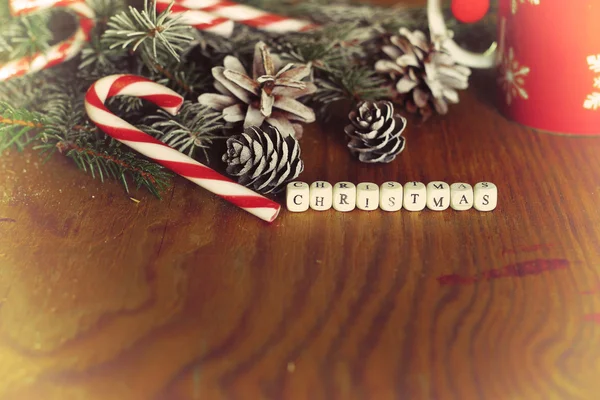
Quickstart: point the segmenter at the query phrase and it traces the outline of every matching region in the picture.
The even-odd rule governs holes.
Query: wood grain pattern
[[[383,182],[389,180],[494,181],[499,187],[499,207],[493,212],[335,212],[283,213],[271,227],[179,178],[161,202],[142,191],[133,194],[141,202],[133,203],[116,183],[100,184],[57,155],[44,165],[31,153],[2,155],[0,163],[0,399],[452,399],[596,399],[600,386],[600,138],[567,138],[540,133],[503,119],[490,104],[490,76],[479,76],[446,118],[435,118],[425,124],[412,123],[407,131],[407,150],[391,165],[373,166],[358,163],[346,152],[341,120],[308,129],[302,144],[306,167],[302,180]]]

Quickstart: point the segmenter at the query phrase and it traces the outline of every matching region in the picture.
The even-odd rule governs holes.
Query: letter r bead
[[[294,212],[304,212],[308,210],[310,197],[309,194],[309,185],[306,183],[297,181],[288,183],[286,189],[286,206],[289,211]]]
[[[333,187],[333,208],[337,211],[344,212],[348,212],[354,210],[356,205],[356,187],[353,183],[349,182],[337,182]]]

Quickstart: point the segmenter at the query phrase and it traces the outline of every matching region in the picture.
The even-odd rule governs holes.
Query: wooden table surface
[[[271,226],[221,200],[180,178],[160,201],[143,191],[131,194],[141,202],[131,201],[118,184],[95,181],[58,155],[44,165],[32,152],[4,154],[0,164],[0,399],[17,399],[598,399],[600,384],[600,138],[569,138],[537,132],[504,119],[492,106],[493,80],[480,75],[447,117],[408,126],[406,151],[390,165],[373,166],[359,163],[346,152],[342,120],[308,128],[302,143],[306,167],[302,180],[355,181],[493,181],[499,188],[499,207],[493,212],[351,212],[284,212]]]

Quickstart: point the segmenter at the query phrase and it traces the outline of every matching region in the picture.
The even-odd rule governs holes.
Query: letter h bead
[[[323,181],[316,181],[311,184],[310,189],[310,208],[317,211],[322,211],[329,210],[332,206],[333,195],[332,194],[332,186],[329,182]]]

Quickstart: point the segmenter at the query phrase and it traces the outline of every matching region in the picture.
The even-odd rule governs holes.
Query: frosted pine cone
[[[206,93],[199,96],[198,101],[202,104],[221,111],[226,122],[239,122],[244,121],[244,128],[255,126],[261,126],[265,122],[278,128],[284,136],[293,135],[299,139],[302,132],[302,125],[290,121],[310,123],[315,121],[315,115],[312,109],[299,102],[297,98],[314,93],[317,89],[313,83],[303,81],[311,75],[312,68],[310,64],[302,65],[288,64],[281,69],[279,59],[272,57],[264,42],[256,43],[252,74],[250,75],[239,60],[231,55],[224,58],[224,67],[213,67],[212,72],[215,82],[214,86],[221,94]]]
[[[410,113],[418,112],[425,120],[432,114],[432,107],[438,114],[446,114],[448,110],[448,103],[459,103],[458,89],[466,89],[471,71],[467,67],[457,64],[449,54],[439,49],[438,45],[429,41],[423,32],[417,30],[413,32],[401,27],[399,36],[391,36],[389,45],[382,46],[382,50],[390,59],[378,60],[375,65],[376,71],[386,74],[394,80],[399,99]]]
[[[394,160],[399,153],[402,152],[405,146],[405,139],[401,136],[406,126],[406,118],[394,114],[393,104],[388,101],[381,101],[379,102],[363,102],[358,105],[356,109],[350,112],[349,117],[351,124],[345,127],[345,132],[351,139],[348,146],[353,154],[357,155],[360,161],[368,163],[388,163]]]
[[[295,179],[304,170],[304,165],[300,157],[301,153],[298,141],[291,136],[283,136],[275,126],[267,126],[263,129],[252,127],[246,128],[241,135],[230,137],[227,141],[227,151],[222,158],[227,164],[227,173],[232,176],[237,177],[240,184],[251,188],[263,194],[280,192],[287,183]]]

